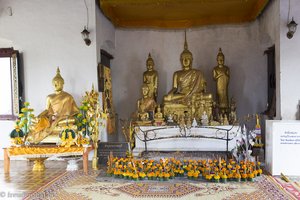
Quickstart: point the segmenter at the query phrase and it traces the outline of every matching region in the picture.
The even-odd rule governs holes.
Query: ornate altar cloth
[[[83,156],[83,169],[86,174],[88,171],[88,156],[89,152],[94,148],[92,147],[80,147],[74,146],[70,147],[66,147],[50,146],[42,145],[40,146],[16,147],[4,148],[4,169],[5,173],[9,173],[10,169],[10,157],[20,157],[38,160],[40,160],[40,165],[44,165],[43,162],[46,159],[53,156],[59,157],[68,156]]]
[[[217,126],[199,127],[187,129],[188,128],[180,129],[179,127],[157,126],[143,126],[135,128],[135,147],[133,150],[134,157],[138,155],[144,151],[229,151],[233,149],[236,145],[236,138],[240,137],[241,130],[239,126]]]
[[[40,147],[12,147],[7,149],[8,153],[8,154],[10,157],[15,156],[20,156],[28,158],[46,157],[57,156],[70,156],[83,155],[84,149],[84,147],[76,147],[78,146],[72,147],[66,147],[48,146],[42,147],[38,146]]]

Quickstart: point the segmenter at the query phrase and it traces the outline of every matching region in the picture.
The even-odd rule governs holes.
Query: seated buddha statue
[[[206,81],[201,71],[196,69],[193,69],[192,64],[193,58],[192,54],[188,49],[187,41],[185,36],[184,49],[180,56],[181,66],[182,64],[182,70],[176,71],[173,75],[173,81],[172,88],[168,94],[164,96],[163,102],[164,106],[164,115],[166,116],[171,113],[174,113],[174,111],[179,112],[180,115],[186,112],[191,113],[192,118],[201,116],[203,111],[206,110],[209,115],[212,113],[208,109],[208,107],[211,107],[212,94],[206,94]],[[203,106],[203,109],[199,109],[200,106]],[[202,113],[196,113],[200,111]]]
[[[152,122],[150,121],[153,120],[155,111],[156,103],[153,97],[149,97],[149,87],[145,84],[143,84],[142,89],[142,98],[137,101],[137,111],[138,121],[137,121],[139,125],[148,125]]]
[[[142,107],[138,114],[138,119],[139,120],[135,121],[137,125],[142,126],[148,126],[152,125],[152,120],[150,118],[149,112],[148,112],[144,110],[144,107]]]
[[[160,105],[158,105],[157,108],[157,110],[154,116],[154,124],[158,126],[163,125],[165,125],[165,120],[162,112],[161,111]]]
[[[70,126],[74,125],[75,121],[75,116],[80,112],[72,96],[68,92],[63,91],[64,79],[61,77],[59,68],[57,68],[56,76],[53,78],[52,83],[55,89],[55,93],[51,94],[47,96],[46,105],[46,109],[34,119],[32,121],[33,123],[27,136],[27,141],[31,143],[35,143],[35,144],[39,143],[49,135],[53,135],[58,136],[61,131],[63,130],[66,125]]]
[[[138,100],[137,105],[139,114],[142,110],[149,113],[150,111],[153,119],[153,117],[155,110],[156,104],[155,100],[151,97],[149,95],[149,91],[150,93],[149,87],[145,84],[143,84],[142,89],[142,98]]]

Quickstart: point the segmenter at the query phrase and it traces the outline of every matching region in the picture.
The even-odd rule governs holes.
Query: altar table
[[[139,126],[135,127],[135,147],[133,150],[133,155],[136,156],[145,151],[224,151],[228,152],[232,150],[236,145],[236,139],[241,137],[241,130],[239,126],[234,126],[205,126],[193,127],[189,129],[185,128],[181,128],[177,126]]]
[[[29,159],[46,159],[53,156],[59,157],[68,156],[74,156],[78,155],[83,156],[83,169],[85,173],[88,173],[88,156],[89,152],[94,148],[92,147],[76,147],[78,146],[70,147],[62,147],[46,145],[42,145],[38,146],[33,146],[17,147],[3,148],[4,152],[4,172],[9,174],[10,170],[10,158],[13,157],[21,157]]]

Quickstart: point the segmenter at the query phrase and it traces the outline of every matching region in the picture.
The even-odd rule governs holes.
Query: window
[[[14,119],[18,116],[19,112],[20,99],[19,74],[18,57],[20,53],[12,48],[0,48],[0,119]]]

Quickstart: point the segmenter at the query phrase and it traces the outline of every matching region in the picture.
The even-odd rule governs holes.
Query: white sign
[[[280,175],[280,173],[287,175],[293,175],[300,176],[300,158],[299,160],[300,152],[300,121],[267,121],[266,126],[266,167],[269,172],[273,175]]]

